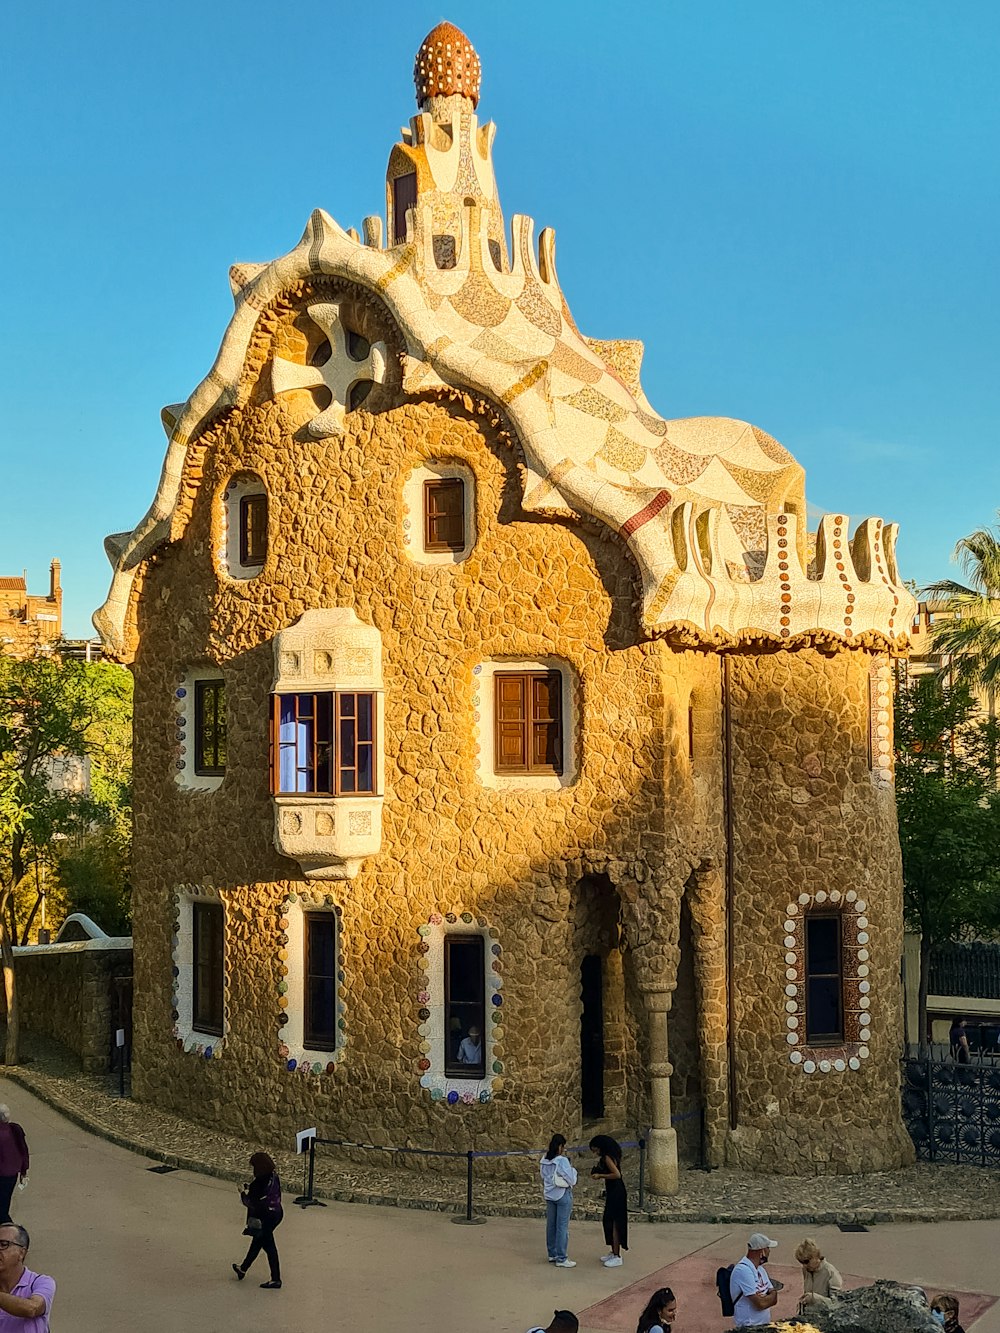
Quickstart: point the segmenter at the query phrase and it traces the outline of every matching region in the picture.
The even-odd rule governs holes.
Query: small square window
[[[476,1079],[485,1078],[486,1021],[485,1004],[485,944],[482,936],[449,934],[444,937],[445,1035],[445,1074],[450,1077]]]
[[[424,482],[424,549],[429,552],[440,551],[461,551],[465,545],[465,484],[461,478],[440,478]]]
[[[195,681],[194,760],[194,772],[199,776],[222,776],[226,770],[227,729],[225,683],[219,679]]]
[[[240,501],[239,519],[240,523],[240,564],[246,567],[258,567],[264,565],[267,548],[267,525],[268,509],[267,496],[263,494],[250,494],[242,497]]]
[[[560,671],[537,672],[497,672],[494,677],[494,724],[495,734],[494,767],[496,773],[541,773],[561,775],[563,771],[562,679]]]
[[[193,902],[192,907],[193,949],[192,1028],[199,1032],[220,1036],[223,1032],[224,1010],[224,912],[221,902]]]

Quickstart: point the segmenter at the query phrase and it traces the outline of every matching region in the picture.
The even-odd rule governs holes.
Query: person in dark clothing
[[[946,1333],[965,1333],[959,1322],[960,1306],[957,1297],[950,1293],[941,1293],[931,1302],[931,1311],[936,1320],[941,1324]]]
[[[250,1234],[251,1242],[242,1264],[232,1264],[238,1280],[242,1280],[262,1249],[267,1256],[270,1270],[270,1281],[260,1284],[262,1289],[278,1289],[282,1286],[279,1258],[274,1238],[274,1231],[283,1219],[280,1182],[273,1159],[267,1154],[259,1151],[249,1158],[254,1179],[240,1191],[241,1200],[247,1210],[247,1229],[244,1234]]]
[[[13,1191],[19,1179],[25,1181],[29,1167],[29,1155],[23,1128],[17,1123],[11,1121],[9,1107],[0,1103],[0,1223],[11,1221],[10,1206]]]
[[[971,1053],[965,1019],[954,1019],[949,1032],[949,1040],[950,1048],[953,1058],[959,1063],[967,1064],[971,1062]]]
[[[589,1147],[595,1154],[597,1160],[591,1171],[592,1176],[605,1181],[605,1205],[602,1219],[605,1238],[611,1252],[600,1261],[607,1267],[622,1266],[621,1249],[628,1249],[628,1230],[627,1191],[621,1172],[622,1149],[616,1140],[606,1135],[597,1135],[590,1142]]]

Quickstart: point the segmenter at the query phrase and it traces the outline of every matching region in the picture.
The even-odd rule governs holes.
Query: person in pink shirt
[[[6,1104],[0,1104],[0,1222],[10,1221],[10,1202],[17,1181],[26,1179],[29,1167],[29,1156],[24,1132],[21,1126],[10,1119],[10,1109]]]
[[[49,1318],[56,1285],[52,1277],[29,1270],[25,1265],[30,1240],[26,1229],[13,1222],[0,1224],[0,1333],[49,1333]]]

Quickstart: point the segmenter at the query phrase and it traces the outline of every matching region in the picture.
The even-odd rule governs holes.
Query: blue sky
[[[50,557],[62,558],[68,633],[83,635],[108,586],[103,535],[134,526],[151,502],[164,454],[159,408],[186,398],[211,366],[232,308],[226,271],[235,260],[268,260],[292,248],[315,205],[349,226],[382,209],[385,159],[413,108],[412,58],[426,31],[445,16],[467,31],[484,63],[480,117],[497,121],[495,161],[503,206],[557,229],[559,276],[580,328],[593,337],[636,337],[645,341],[644,388],[663,416],[714,414],[746,418],[778,437],[806,467],[809,500],[817,507],[899,520],[902,574],[924,582],[947,573],[955,540],[994,518],[1000,502],[1000,270],[997,266],[1000,8],[994,0],[940,6],[927,0],[663,0],[657,4],[455,2],[445,11],[412,4],[266,6],[254,0],[176,0],[170,5],[38,3],[7,12],[0,111],[5,131],[0,247],[6,267],[2,325],[0,574],[28,568],[30,586],[44,591]]]

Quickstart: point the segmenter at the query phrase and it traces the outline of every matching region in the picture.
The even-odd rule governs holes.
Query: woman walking
[[[568,1241],[568,1227],[573,1204],[573,1189],[579,1176],[565,1154],[566,1138],[559,1134],[554,1134],[540,1163],[540,1172],[546,1204],[546,1242],[549,1262],[561,1268],[575,1267],[577,1263],[567,1257]]]
[[[666,1287],[653,1292],[639,1319],[636,1333],[672,1333],[673,1324],[676,1317],[676,1300],[671,1289]]]
[[[605,1182],[605,1205],[602,1219],[605,1239],[610,1248],[610,1253],[600,1259],[606,1267],[615,1267],[623,1265],[620,1249],[628,1249],[628,1226],[627,1191],[621,1172],[622,1149],[616,1140],[606,1135],[597,1135],[590,1142],[589,1147],[595,1154],[597,1160],[591,1171],[592,1176]]]
[[[10,1221],[10,1204],[13,1191],[18,1180],[25,1181],[29,1167],[29,1155],[23,1128],[17,1123],[11,1121],[9,1106],[0,1103],[0,1224]]]
[[[249,1159],[254,1179],[240,1191],[241,1200],[247,1210],[247,1226],[244,1234],[251,1235],[251,1242],[242,1264],[232,1264],[238,1280],[242,1281],[262,1249],[267,1256],[270,1270],[270,1280],[260,1284],[262,1289],[278,1289],[282,1287],[279,1259],[273,1234],[283,1217],[280,1183],[272,1157],[263,1152],[257,1152]]]

